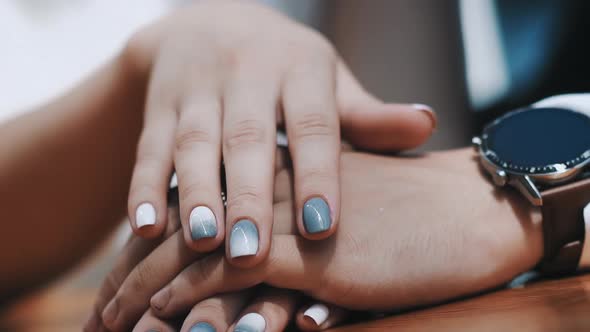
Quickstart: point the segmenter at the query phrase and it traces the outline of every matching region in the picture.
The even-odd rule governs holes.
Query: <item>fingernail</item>
[[[191,238],[195,241],[204,238],[213,238],[217,236],[217,225],[215,216],[211,209],[205,206],[200,206],[193,209],[190,215],[190,219],[189,223],[191,234]]]
[[[189,331],[190,332],[216,332],[216,330],[211,324],[204,322],[200,322],[194,325],[193,325]]]
[[[331,214],[330,209],[328,205],[324,199],[317,197],[309,199],[304,205],[303,210],[303,220],[306,232],[313,234],[323,232],[329,229],[331,225]]]
[[[139,228],[150,225],[155,225],[156,221],[156,213],[155,209],[152,204],[148,203],[144,203],[139,205],[136,211],[136,226]]]
[[[104,310],[102,314],[102,319],[105,324],[110,325],[114,325],[111,323],[114,323],[117,317],[118,313],[118,303],[116,300],[112,300],[107,306]]]
[[[244,219],[237,222],[233,227],[230,236],[230,254],[232,258],[254,255],[257,253],[259,244],[259,237],[257,228],[255,224],[249,220]]]
[[[238,322],[235,327],[234,332],[263,332],[266,327],[266,322],[263,316],[257,313],[250,313],[243,316]]]
[[[432,127],[434,130],[437,126],[437,118],[436,114],[432,108],[430,106],[422,104],[413,104],[413,107],[417,110],[421,111],[428,115],[432,123]]]
[[[158,311],[160,311],[164,309],[167,305],[170,299],[170,291],[166,288],[164,288],[157,293],[153,296],[150,302],[152,307]]]
[[[316,324],[318,326],[322,325],[327,319],[329,315],[329,311],[328,307],[322,304],[315,304],[310,307],[304,312],[304,316],[306,316],[312,319]]]

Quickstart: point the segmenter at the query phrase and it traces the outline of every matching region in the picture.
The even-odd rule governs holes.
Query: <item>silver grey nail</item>
[[[212,238],[217,236],[217,224],[215,216],[213,212],[208,207],[204,206],[200,206],[193,209],[190,215],[189,222],[191,234],[191,238],[196,241],[203,238]]]
[[[331,214],[330,209],[328,205],[324,199],[317,197],[309,199],[304,205],[303,210],[303,220],[306,231],[311,234],[323,232],[329,229],[331,225]]]
[[[259,239],[258,230],[256,226],[251,220],[244,219],[237,222],[233,227],[230,234],[230,254],[232,258],[238,257],[255,255],[257,253],[259,244],[258,245]]]
[[[216,330],[211,324],[204,322],[200,322],[194,325],[193,325],[189,331],[190,332],[216,332]]]

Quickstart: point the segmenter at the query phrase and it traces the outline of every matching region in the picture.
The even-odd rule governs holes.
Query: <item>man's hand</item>
[[[147,278],[136,273],[127,278],[103,315],[107,326],[117,326],[146,309],[137,304],[150,298],[154,314],[161,317],[169,317],[214,294],[234,291],[265,283],[281,288],[300,290],[319,300],[354,309],[386,310],[434,303],[484,290],[501,284],[535,265],[542,255],[542,238],[539,214],[515,192],[497,192],[480,171],[471,151],[462,149],[413,158],[389,158],[357,153],[344,153],[342,158],[343,174],[342,180],[343,202],[341,229],[334,237],[321,243],[302,242],[293,226],[293,214],[291,202],[291,175],[286,171],[277,173],[275,193],[275,232],[270,257],[260,266],[251,270],[242,270],[228,264],[221,253],[215,253],[198,260],[187,267],[174,266],[163,258],[175,254],[171,241],[165,242],[137,267],[152,274]],[[174,280],[152,297],[174,271],[181,272]]]
[[[480,172],[470,150],[465,149],[431,154],[423,158],[387,158],[355,153],[345,154],[342,159],[343,210],[340,230],[333,239],[320,243],[307,243],[292,235],[275,234],[270,257],[263,266],[249,272],[230,267],[219,255],[208,256],[191,265],[151,299],[152,307],[158,316],[169,316],[202,298],[220,292],[239,289],[263,282],[281,288],[303,290],[313,297],[348,308],[382,310],[428,304],[476,292],[499,285],[535,265],[542,256],[542,239],[540,216],[524,199],[514,192],[496,192]],[[277,224],[288,224],[293,217],[290,204],[274,207]]]

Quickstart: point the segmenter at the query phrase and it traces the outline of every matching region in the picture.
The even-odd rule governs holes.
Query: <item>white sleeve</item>
[[[550,107],[565,108],[580,112],[590,116],[590,93],[578,93],[574,94],[565,94],[553,96],[543,99],[537,102],[532,105],[534,107]]]

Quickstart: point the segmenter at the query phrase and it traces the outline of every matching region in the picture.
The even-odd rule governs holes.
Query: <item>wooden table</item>
[[[523,288],[502,290],[463,300],[431,308],[398,315],[375,321],[339,328],[334,331],[445,331],[518,331],[522,332],[535,331],[590,331],[590,274],[561,280],[537,282]],[[45,290],[33,295],[19,303],[0,316],[0,331],[29,332],[58,332],[80,331],[92,305],[98,283],[103,277],[108,266],[98,264],[101,272],[96,272],[96,264],[88,264],[88,266],[72,273]]]

